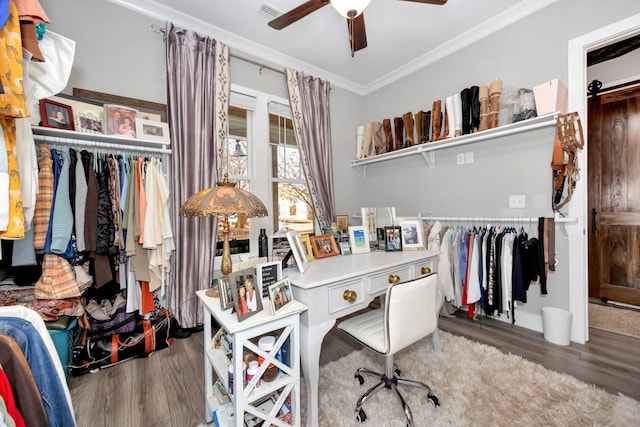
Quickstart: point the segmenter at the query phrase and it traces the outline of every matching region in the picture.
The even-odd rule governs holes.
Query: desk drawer
[[[376,294],[385,291],[390,284],[390,275],[398,276],[400,282],[404,282],[413,278],[413,265],[406,265],[393,269],[386,270],[384,273],[377,274],[370,276],[368,290],[370,294]]]
[[[430,258],[419,262],[413,265],[414,269],[414,277],[416,278],[429,273],[438,271],[435,264],[436,258]]]
[[[340,285],[332,287],[328,289],[329,295],[329,313],[334,313],[338,311],[350,308],[364,301],[365,294],[364,289],[364,284],[362,279],[358,279],[350,282],[340,284]],[[356,298],[352,303],[346,298]],[[344,294],[348,291],[356,292],[354,294]]]

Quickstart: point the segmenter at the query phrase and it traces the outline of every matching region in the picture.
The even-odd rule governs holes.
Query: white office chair
[[[355,410],[355,418],[361,422],[366,421],[366,415],[362,407],[365,401],[383,387],[392,390],[403,406],[408,426],[414,425],[410,408],[396,386],[402,384],[425,388],[428,392],[427,397],[428,401],[435,406],[439,406],[439,400],[425,383],[401,378],[401,372],[394,363],[394,354],[436,331],[438,318],[438,305],[436,295],[438,276],[434,273],[409,281],[391,285],[387,290],[384,307],[347,319],[339,324],[338,328],[346,332],[365,346],[385,356],[385,373],[378,372],[365,368],[358,368],[354,376],[362,385],[364,382],[363,374],[379,377],[380,381],[364,393],[357,402]]]

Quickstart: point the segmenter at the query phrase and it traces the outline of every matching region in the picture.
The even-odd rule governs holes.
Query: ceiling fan
[[[295,8],[270,21],[268,25],[276,30],[280,30],[314,12],[330,3],[339,13],[347,19],[348,31],[352,58],[355,52],[367,47],[366,32],[363,11],[367,7],[371,0],[308,0]],[[448,0],[401,0],[437,5],[444,5]]]

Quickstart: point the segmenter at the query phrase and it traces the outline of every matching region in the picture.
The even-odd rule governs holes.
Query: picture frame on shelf
[[[269,285],[278,281],[282,279],[282,265],[280,261],[274,261],[270,262],[261,263],[256,265],[256,269],[257,285],[260,287],[262,296],[264,297],[268,297],[268,285]]]
[[[233,298],[233,303],[239,323],[263,310],[262,297],[260,291],[256,285],[256,281],[253,269],[245,269],[235,276],[236,280],[230,280],[230,282]]]
[[[65,130],[75,130],[73,112],[72,108],[70,105],[48,99],[41,99],[39,102],[40,111],[42,126],[44,127],[55,128]]]
[[[231,287],[229,275],[224,277],[218,278],[213,279],[214,283],[217,283],[219,291],[219,295],[221,310],[226,310],[231,309],[234,305],[233,296],[234,294]]]
[[[166,123],[136,117],[135,124],[137,138],[169,144],[170,142],[169,125]]]
[[[139,113],[138,110],[132,108],[114,104],[104,104],[105,129],[105,134],[132,138],[136,138],[136,130],[135,125],[136,119]]]
[[[385,238],[385,251],[389,252],[402,251],[402,231],[400,226],[384,226]]]
[[[283,279],[268,286],[269,299],[272,312],[274,316],[281,312],[286,307],[294,301],[293,294],[291,287],[290,281],[288,277],[284,277]]]
[[[138,116],[145,119],[163,122],[168,122],[167,117],[167,108],[166,104],[149,101],[96,91],[73,87],[72,92],[73,96],[76,97],[99,102],[102,104],[114,104],[126,106],[135,109],[139,112]]]
[[[347,241],[341,241],[340,244],[340,251],[341,255],[350,255],[352,252],[350,243]]]
[[[48,99],[71,106],[73,113],[75,131],[93,134],[103,134],[104,130],[103,125],[103,117],[104,109],[102,103],[60,93],[50,97]]]
[[[349,226],[349,216],[347,215],[336,215],[336,222],[337,230],[341,232],[347,231]]]
[[[365,253],[370,252],[370,245],[367,232],[364,226],[349,226],[348,229],[349,238],[349,242],[351,246],[351,252],[354,254]]]
[[[308,263],[305,252],[299,238],[298,234],[295,230],[291,230],[286,232],[286,236],[288,240],[297,266],[300,273],[304,273],[308,267]]]
[[[314,256],[315,258],[320,259],[337,255],[340,253],[337,244],[333,235],[331,234],[323,234],[316,236],[311,236],[310,239]]]
[[[402,246],[403,250],[412,249],[424,249],[424,241],[423,232],[422,221],[418,219],[419,220],[400,220],[398,224],[402,231]]]
[[[298,237],[300,241],[305,253],[306,259],[309,262],[313,260],[314,259],[312,245],[311,247],[310,236],[309,234],[300,234],[302,235],[298,235]]]

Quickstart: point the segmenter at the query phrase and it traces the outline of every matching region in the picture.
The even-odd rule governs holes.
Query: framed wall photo
[[[105,134],[110,135],[115,135],[132,138],[136,138],[135,122],[138,115],[138,110],[123,106],[112,104],[104,104],[104,114],[106,125],[105,130]]]
[[[308,266],[308,262],[306,256],[305,251],[300,241],[297,233],[294,229],[286,233],[287,238],[300,273],[304,273]]]
[[[228,275],[214,280],[214,282],[218,281],[217,282],[219,290],[219,296],[221,308],[223,310],[229,309],[233,307],[233,290],[232,292],[230,281]]]
[[[273,261],[271,262],[261,263],[256,265],[256,269],[257,285],[261,290],[263,297],[268,297],[268,285],[274,283],[282,278],[282,265],[280,261]]]
[[[366,253],[370,251],[370,246],[367,232],[364,226],[349,226],[348,229],[349,237],[349,241],[351,248],[351,252],[354,254],[362,253]]]
[[[399,221],[399,225],[402,231],[402,246],[403,250],[410,249],[424,249],[423,228],[420,220],[405,220],[403,221]]]
[[[308,262],[312,261],[314,257],[309,235],[307,234],[301,234],[303,235],[298,235],[298,237],[300,241],[305,252],[305,255]]]
[[[149,120],[137,117],[135,122],[137,138],[142,139],[166,143],[170,143],[169,127],[167,123]]]
[[[48,99],[41,99],[39,102],[42,125],[43,127],[47,127],[68,130],[75,130],[72,107],[69,105]]]
[[[57,95],[49,97],[49,99],[71,106],[73,112],[74,126],[76,131],[94,134],[103,134],[103,113],[104,109],[102,103],[59,93]]]
[[[233,302],[238,319],[240,322],[258,313],[263,310],[262,301],[262,296],[259,292],[256,285],[256,280],[252,269],[246,269],[235,276],[235,280],[230,280],[233,298]]]
[[[347,231],[349,226],[349,216],[347,215],[336,215],[336,222],[337,230],[343,232],[343,231]]]
[[[388,226],[384,227],[385,237],[385,251],[391,252],[394,251],[402,251],[402,240],[401,235],[402,231],[400,226]]]
[[[294,300],[289,278],[285,276],[285,278],[268,286],[269,298],[272,314],[276,315]]]
[[[314,257],[319,259],[337,255],[339,254],[339,250],[333,234],[323,234],[323,235],[313,236],[310,237],[312,249],[314,254]]]

